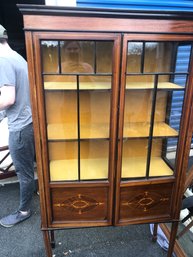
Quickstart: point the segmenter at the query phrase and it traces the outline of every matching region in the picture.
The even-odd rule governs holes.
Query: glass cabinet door
[[[111,40],[67,40],[42,40],[41,45],[44,92],[44,96],[46,119],[46,130],[48,142],[49,167],[50,181],[80,181],[107,180],[109,176],[109,152],[111,141],[110,137],[111,125],[110,121],[111,115],[112,88],[113,58],[113,48],[114,42]]]
[[[119,132],[119,142],[121,142],[122,159],[120,167],[121,171],[121,180],[126,180],[136,178],[147,178],[173,176],[175,171],[175,165],[176,153],[178,142],[180,125],[182,114],[182,110],[189,72],[189,65],[192,48],[191,43],[179,42],[173,38],[166,41],[158,41],[149,39],[144,42],[144,35],[142,40],[134,40],[132,36],[125,36],[123,54],[122,88],[122,92],[124,92],[124,102],[121,107],[120,113],[123,117],[120,121],[120,126],[124,130]]]

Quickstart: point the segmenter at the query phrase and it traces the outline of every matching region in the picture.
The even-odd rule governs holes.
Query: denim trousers
[[[33,124],[31,123],[25,127],[20,131],[9,132],[9,148],[11,156],[16,173],[18,177],[20,189],[20,202],[19,209],[17,210],[25,211],[30,209],[31,201],[33,196],[35,183],[34,180],[34,160],[35,154],[34,139]]]

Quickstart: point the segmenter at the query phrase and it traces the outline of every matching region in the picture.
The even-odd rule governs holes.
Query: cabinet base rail
[[[184,252],[176,238],[177,234],[178,226],[179,221],[173,221],[172,223],[171,232],[165,223],[161,223],[160,226],[163,232],[166,236],[169,242],[169,248],[167,253],[167,257],[172,257],[174,252],[177,257],[187,257],[186,253]],[[55,236],[54,232],[58,230],[75,229],[82,228],[86,229],[93,228],[93,226],[88,227],[84,226],[86,227],[80,227],[60,228],[48,228],[42,227],[41,229],[43,234],[44,242],[46,250],[47,257],[52,257],[52,249],[54,249],[56,245],[55,240]],[[154,223],[154,228],[152,237],[152,241],[154,244],[157,240],[157,233],[158,223],[156,223],[155,225]]]

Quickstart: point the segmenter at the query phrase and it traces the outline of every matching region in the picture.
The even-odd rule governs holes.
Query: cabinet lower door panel
[[[135,185],[135,186],[122,187],[120,190],[120,199],[119,212],[118,223],[134,223],[132,222],[138,223],[142,223],[155,220],[155,218],[159,217],[159,219],[169,219],[171,215],[171,207],[172,193],[173,183],[166,183],[164,184],[159,184],[140,186]]]
[[[111,222],[111,215],[109,216],[110,211],[108,210],[109,202],[109,188],[107,187],[67,187],[63,188],[51,188],[52,212],[52,223],[61,223],[64,225],[65,223],[74,224],[78,223],[77,226],[87,225],[91,222],[93,227],[93,222],[100,225],[104,222],[107,226],[107,223]]]

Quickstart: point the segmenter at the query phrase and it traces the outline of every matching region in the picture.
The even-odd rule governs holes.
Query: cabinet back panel
[[[77,158],[78,154],[77,155],[78,147],[78,143],[76,142],[51,142],[48,144],[49,152],[49,159],[52,160],[72,159]],[[80,147],[80,152],[81,158],[85,159],[94,158],[108,158],[109,143],[106,141],[100,140],[99,142],[97,141],[89,141],[81,142]]]
[[[70,123],[75,125],[73,126],[76,126],[77,120],[77,93],[75,92],[60,92],[62,91],[54,92],[46,91],[45,97],[46,111],[47,124],[59,123],[63,124],[62,123],[66,124]]]
[[[73,123],[75,127],[77,123],[77,92],[69,92],[67,91],[63,92],[59,91],[51,92],[46,91],[46,105],[47,123]],[[110,92],[103,92],[103,93],[94,91],[96,92],[88,92],[80,93],[80,122],[84,124],[98,123],[102,123],[109,124],[110,120]]]
[[[150,122],[151,115],[152,101],[152,91],[150,90],[139,90],[141,91],[135,90],[128,90],[126,91],[125,102],[125,107],[124,122],[126,123],[133,122],[137,123],[138,122],[142,122],[146,123]],[[165,115],[167,96],[167,92],[165,91],[159,91],[157,95],[156,109],[155,116],[155,121],[158,122],[165,121]]]

